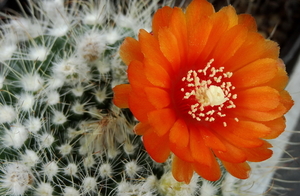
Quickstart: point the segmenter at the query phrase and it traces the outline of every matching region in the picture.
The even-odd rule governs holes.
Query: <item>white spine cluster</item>
[[[24,195],[25,192],[30,188],[33,183],[34,179],[34,177],[30,169],[26,165],[19,163],[10,163],[5,166],[5,168],[1,168],[1,169],[4,173],[5,174],[1,175],[2,178],[0,179],[1,185],[2,187],[7,189],[7,194],[13,196]]]
[[[163,195],[176,196],[188,195],[190,196],[197,195],[197,188],[199,188],[198,185],[199,176],[196,174],[194,174],[189,184],[184,184],[186,183],[176,181],[172,175],[172,173],[170,172],[165,172],[158,183],[158,192]]]
[[[12,124],[10,130],[6,130],[5,133],[5,135],[3,137],[3,142],[5,146],[12,147],[18,149],[22,147],[25,142],[28,138],[29,135],[28,132],[24,126],[20,124]]]
[[[17,116],[17,112],[16,111],[13,107],[9,105],[3,104],[4,105],[0,105],[0,124],[7,123],[9,123],[15,120]]]

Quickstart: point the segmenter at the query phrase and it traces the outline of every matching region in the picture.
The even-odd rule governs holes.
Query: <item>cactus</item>
[[[127,82],[126,73],[126,66],[121,62],[118,52],[119,45],[126,36],[136,36],[138,29],[143,28],[150,28],[151,15],[158,7],[158,1],[136,1],[120,2],[115,4],[110,1],[56,1],[30,1],[22,16],[5,16],[10,20],[1,26],[2,32],[1,47],[3,52],[0,57],[1,65],[0,85],[1,89],[0,121],[1,139],[1,195],[37,195],[41,196],[60,195],[156,195],[160,193],[157,187],[160,177],[168,166],[154,163],[144,150],[140,137],[134,135],[132,131],[135,121],[129,111],[119,109],[111,103],[112,93],[111,88],[117,84]]]
[[[24,195],[49,196],[54,195],[72,196],[87,195],[126,195],[131,196],[174,195],[226,195],[228,190],[236,190],[235,186],[240,180],[235,181],[223,188],[226,177],[216,182],[209,182],[194,174],[190,184],[186,184],[175,181],[171,174],[169,162],[159,164],[152,160],[144,149],[140,136],[135,136],[132,130],[137,121],[128,110],[121,110],[112,104],[112,89],[115,85],[127,82],[126,67],[119,58],[118,48],[126,36],[136,37],[139,29],[151,29],[151,15],[162,5],[174,5],[173,1],[129,0],[113,2],[108,0],[98,1],[88,0],[66,1],[62,0],[38,1],[29,0],[27,7],[21,7],[23,14],[15,16],[1,13],[8,21],[0,26],[2,31],[0,46],[1,50],[0,57],[0,164],[0,194],[13,196]]]

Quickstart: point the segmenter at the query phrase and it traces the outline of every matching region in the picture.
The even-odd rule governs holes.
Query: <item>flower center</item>
[[[227,101],[228,100],[225,96],[223,91],[220,87],[213,85],[212,85],[207,88],[207,86],[201,87],[203,86],[199,86],[199,87],[195,89],[195,96],[198,101],[203,107],[206,106],[210,105],[211,106],[220,105]]]
[[[229,80],[233,74],[232,72],[224,72],[224,67],[216,68],[210,65],[213,63],[214,59],[211,59],[207,64],[204,69],[193,70],[189,70],[186,76],[182,78],[181,88],[180,89],[183,99],[181,104],[188,106],[187,113],[194,119],[198,121],[205,121],[212,122],[219,118],[227,116],[225,112],[228,109],[234,108],[236,107],[233,100],[237,98],[237,94],[233,94],[232,92],[235,88]],[[224,120],[222,125],[227,126],[226,122]],[[237,122],[238,120],[236,117],[235,119]]]

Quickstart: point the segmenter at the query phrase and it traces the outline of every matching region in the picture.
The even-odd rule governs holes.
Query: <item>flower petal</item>
[[[193,169],[192,164],[181,159],[176,156],[174,156],[172,163],[172,173],[175,179],[180,182],[184,182],[187,184],[189,184],[193,174]]]
[[[136,126],[135,124],[134,131],[137,135],[144,135],[150,132],[151,131],[153,131],[153,128],[147,123],[140,123],[142,122],[138,123]]]
[[[239,137],[246,139],[249,139],[262,138],[271,133],[271,129],[267,126],[261,123],[252,121],[239,120],[239,122],[235,122],[232,118],[231,122],[229,121],[227,121],[227,127],[228,131],[238,136]]]
[[[271,157],[273,153],[273,151],[267,148],[269,148],[273,146],[269,143],[265,141],[264,140],[264,144],[260,147],[254,148],[241,148],[242,152],[243,151],[247,158],[247,161],[256,162],[260,162],[265,160]]]
[[[136,60],[140,61],[142,62],[144,57],[142,53],[141,54],[141,50],[139,42],[133,38],[129,37],[126,37],[124,41],[120,47],[120,54],[121,58],[126,65],[129,65],[131,61]]]
[[[139,39],[141,46],[142,53],[143,53],[145,57],[144,64],[144,68],[145,74],[147,78],[153,85],[165,88],[169,88],[170,86],[170,81],[171,65],[163,55],[159,49],[159,47],[158,40],[150,34],[146,32],[146,31],[142,29],[139,34]]]
[[[141,122],[146,122],[148,121],[148,117],[147,113],[151,112],[151,111],[155,110],[154,106],[150,103],[146,97],[140,94],[134,93],[136,92],[131,92],[129,96],[129,107],[134,116]]]
[[[220,9],[219,12],[221,13],[225,13],[228,19],[229,23],[228,29],[233,27],[234,26],[238,24],[238,17],[236,13],[235,8],[233,6],[229,5],[230,6],[226,6]]]
[[[214,158],[210,149],[206,146],[204,141],[200,133],[201,130],[197,130],[196,128],[192,127],[190,127],[190,148],[192,156],[197,163],[210,167],[212,166]]]
[[[222,141],[210,130],[205,127],[200,127],[202,128],[199,128],[200,133],[203,139],[206,146],[211,148],[214,149],[222,151],[226,151],[226,148]]]
[[[139,91],[137,92],[142,93],[145,86],[153,86],[147,79],[145,75],[144,68],[142,67],[144,67],[143,63],[133,60],[130,64],[130,66],[128,66],[127,74],[128,74],[129,81],[134,91]]]
[[[246,39],[248,31],[243,25],[236,25],[224,33],[213,51],[211,55],[215,60],[215,64],[219,66],[223,65],[223,63],[227,61],[230,57],[232,57],[239,48],[244,42]]]
[[[215,181],[219,179],[221,176],[221,170],[219,165],[216,159],[213,156],[212,162],[210,166],[205,165],[195,162],[193,163],[193,167],[196,172],[202,177],[207,180],[211,181]]]
[[[292,98],[289,93],[285,90],[284,90],[280,92],[280,99],[281,97],[280,101],[284,106],[286,109],[286,113],[294,104],[294,100],[293,102]]]
[[[145,87],[145,89],[144,90],[149,101],[156,109],[161,109],[167,107],[170,103],[171,102],[170,98],[170,94],[164,90],[159,88],[151,87]]]
[[[189,143],[189,131],[187,126],[184,120],[182,119],[177,119],[177,121],[175,122],[170,130],[170,133],[169,138],[170,142],[175,144],[180,148],[187,147]]]
[[[272,131],[267,135],[262,138],[267,139],[273,139],[277,137],[284,131],[286,126],[285,123],[286,122],[284,117],[280,117],[280,118],[275,119],[271,121],[265,122],[262,123],[269,127]]]
[[[236,146],[248,148],[258,147],[262,145],[263,144],[262,140],[261,140],[257,138],[249,139],[245,139],[234,134],[227,128],[229,127],[224,127],[222,124],[216,123],[211,128],[219,135],[224,138],[232,144]]]
[[[205,0],[194,0],[187,7],[185,15],[186,15],[187,27],[189,28],[188,31],[192,30],[192,29],[199,21],[203,16],[209,16],[215,13],[214,6],[213,8],[212,4]]]
[[[117,107],[122,108],[127,108],[129,107],[128,102],[129,94],[131,91],[131,85],[127,84],[121,84],[116,86],[112,89],[114,93],[114,97],[113,102]]]
[[[239,97],[235,100],[235,104],[237,108],[245,108],[253,110],[262,111],[269,111],[274,109],[279,106],[280,96],[278,92],[278,91],[270,87],[266,86],[262,86],[260,87],[256,87],[244,90],[237,93]]]
[[[180,46],[179,48],[178,42],[175,36],[169,29],[170,28],[162,28],[158,33],[158,37],[160,48],[160,49],[165,57],[166,57],[171,64],[173,68],[174,71],[177,71],[179,68],[181,61]]]
[[[246,66],[246,65],[255,61],[258,59],[264,58],[268,58],[277,59],[279,55],[279,48],[277,43],[270,40],[266,40],[259,34],[255,32],[248,32],[247,38],[246,39],[244,43],[236,52],[223,66],[229,71],[233,71],[233,72],[242,67]],[[244,55],[246,51],[247,55]]]
[[[215,57],[209,57],[214,47],[215,47],[219,40],[222,36],[227,30],[229,26],[228,16],[223,12],[217,12],[211,16],[212,30],[211,28],[210,34],[207,41],[208,44],[206,44],[204,49],[203,49],[201,54],[198,60],[197,64],[202,65],[202,67],[204,62],[205,64],[211,59]]]
[[[264,85],[269,86],[280,91],[284,89],[285,88],[287,84],[289,79],[287,74],[284,68],[280,67],[279,67],[276,74],[274,78],[269,81]],[[280,63],[279,64],[280,66]]]
[[[183,65],[186,62],[188,46],[187,41],[187,33],[186,18],[181,8],[175,7],[173,11],[172,16],[170,22],[169,28],[170,30],[173,34],[176,37],[179,51],[180,59]],[[178,70],[180,66],[180,64],[177,65],[177,67],[175,63],[173,66],[174,71],[175,70]]]
[[[224,161],[222,161],[223,164],[227,171],[233,176],[240,179],[247,179],[249,177],[251,169],[247,162],[241,163],[232,163]]]
[[[155,110],[153,111],[148,113],[148,121],[151,126],[155,128],[155,131],[158,136],[160,136],[164,135],[168,132],[170,131],[176,120],[176,116],[173,110],[169,108],[163,108],[165,109]]]
[[[264,84],[271,80],[271,79],[275,77],[278,72],[278,61],[273,59],[267,58],[263,59],[259,59],[243,67],[235,72],[231,78],[233,82],[235,87],[239,89],[252,87]],[[258,73],[264,73],[262,74],[256,74]]]
[[[162,88],[169,89],[171,85],[171,79],[169,74],[163,68],[156,64],[151,61],[153,60],[149,60],[145,61],[145,74],[148,80],[154,85]]]
[[[286,109],[283,104],[279,104],[275,109],[267,111],[268,112],[263,111],[259,111],[250,109],[242,108],[235,108],[232,112],[231,111],[232,115],[245,117],[256,121],[270,121],[280,117],[285,114],[287,110]]]
[[[172,152],[181,159],[187,162],[193,162],[194,160],[194,159],[191,153],[189,146],[185,147],[180,147],[175,143],[170,142],[169,144],[170,144],[169,146]]]
[[[198,22],[198,23],[192,26],[191,29],[188,30],[188,46],[189,50],[188,51],[188,63],[190,64],[194,64],[196,59],[198,59],[204,48],[207,44],[210,33],[213,25],[211,21],[212,20],[207,17],[202,17]],[[205,28],[202,27],[206,26],[205,27]]]
[[[226,150],[227,151],[223,151],[215,150],[213,149],[214,154],[220,159],[228,162],[235,163],[239,163],[244,162],[248,159],[247,158],[243,152],[243,151],[231,144],[224,139],[222,141],[225,146]]]
[[[257,32],[257,27],[255,19],[249,14],[241,14],[239,15],[238,16],[238,24],[241,24],[248,28],[249,31],[252,31]]]
[[[169,156],[170,152],[168,138],[168,134],[166,134],[162,136],[158,136],[153,130],[142,137],[145,148],[151,157],[157,162],[162,163],[166,161],[166,160]]]
[[[168,27],[169,25],[170,20],[172,15],[173,9],[173,8],[166,6],[162,8],[157,10],[158,11],[154,14],[152,22],[152,29],[154,36],[156,36],[157,38],[158,32],[161,28]]]

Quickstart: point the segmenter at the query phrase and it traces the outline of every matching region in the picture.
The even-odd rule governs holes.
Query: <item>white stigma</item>
[[[217,86],[211,85],[206,91],[206,95],[209,101],[209,105],[213,106],[217,105],[221,105],[222,104],[228,100],[228,98],[226,98],[224,93],[222,89],[221,88]]]

